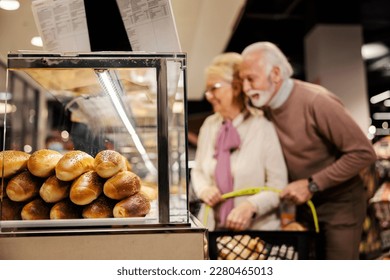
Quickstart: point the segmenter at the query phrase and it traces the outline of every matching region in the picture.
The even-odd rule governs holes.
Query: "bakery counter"
[[[147,260],[151,259],[158,260],[181,259],[185,260],[196,259],[205,259],[208,254],[206,240],[207,231],[195,217],[190,216],[190,226],[182,226],[178,225],[161,227],[119,227],[67,229],[56,228],[43,230],[16,231],[0,232],[0,259],[7,260],[96,260]]]

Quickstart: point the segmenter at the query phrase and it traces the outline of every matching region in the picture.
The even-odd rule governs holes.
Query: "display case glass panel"
[[[4,103],[9,106],[24,93],[12,86],[12,77],[19,76],[39,90],[39,96],[44,96],[45,110],[36,105],[32,111],[25,105],[39,103],[35,95],[24,100],[23,107],[4,114],[3,140],[0,158],[2,169],[2,214],[1,229],[5,230],[22,228],[112,226],[189,226],[186,120],[186,55],[182,53],[157,54],[125,52],[69,53],[63,54],[18,52],[8,54],[7,87],[12,97]],[[110,209],[107,216],[90,209],[103,206]],[[52,198],[58,191],[58,184],[63,184],[65,192],[60,198]],[[55,164],[51,162],[54,152],[61,154]],[[34,169],[43,170],[45,167],[51,170],[43,174]],[[39,216],[36,211],[45,213]],[[49,179],[57,181],[50,184]]]

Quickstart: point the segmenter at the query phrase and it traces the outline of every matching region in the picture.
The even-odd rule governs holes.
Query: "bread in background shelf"
[[[82,209],[81,207],[74,204],[68,199],[64,199],[64,200],[58,202],[54,204],[50,210],[50,219],[77,219],[82,218],[81,213]]]
[[[87,205],[83,208],[82,214],[83,218],[91,219],[92,218],[109,218],[113,217],[113,209],[117,201],[111,199],[102,194],[95,200],[91,203]]]

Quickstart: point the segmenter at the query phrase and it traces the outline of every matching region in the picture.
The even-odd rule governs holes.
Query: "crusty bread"
[[[21,216],[23,220],[36,220],[49,219],[50,217],[50,206],[46,203],[40,198],[38,198],[28,203],[23,207],[21,212]]]
[[[218,258],[224,260],[249,260],[264,259],[265,257],[262,253],[264,246],[264,242],[258,237],[252,237],[248,235],[236,235],[232,236],[221,236],[217,238],[217,247],[219,251]]]
[[[77,178],[72,184],[70,189],[70,193],[69,197],[72,202],[78,205],[86,205],[97,199],[100,194],[102,193],[103,189],[103,179],[99,177],[95,171],[88,171]]]
[[[113,214],[115,218],[138,217],[143,217],[150,212],[151,205],[149,200],[144,194],[140,193],[137,193],[133,195],[123,200],[122,200],[115,205],[113,210]]]
[[[148,199],[152,201],[152,200],[156,200],[158,196],[158,193],[157,188],[149,186],[141,185],[141,187],[140,192],[141,192],[148,197]]]
[[[56,203],[69,196],[69,194],[71,183],[70,181],[62,181],[58,179],[55,175],[53,175],[48,178],[45,181],[40,188],[39,193],[41,197],[45,202],[50,203]]]
[[[62,158],[58,162],[55,168],[55,172],[58,179],[64,181],[69,181],[73,180],[78,177],[85,172],[93,170],[94,158],[90,155],[84,152],[79,150],[71,151],[64,154]]]
[[[1,210],[1,220],[20,220],[21,218],[21,210],[24,205],[24,203],[20,202],[15,202],[11,200],[8,198],[3,198],[1,205],[2,209]]]
[[[114,176],[110,178],[105,182],[103,190],[105,195],[110,198],[117,200],[121,200],[134,194],[140,191],[141,181],[139,177],[134,173],[130,171],[123,171],[118,173]]]
[[[307,228],[306,228],[301,224],[295,221],[294,222],[290,222],[290,223],[282,227],[282,230],[285,231],[307,231]]]
[[[50,219],[77,219],[81,218],[81,207],[74,204],[68,199],[65,199],[61,201],[54,204],[50,210]]]
[[[113,217],[113,210],[114,206],[117,201],[111,199],[102,194],[95,200],[91,203],[85,206],[82,212],[83,219],[84,218],[108,218]]]
[[[24,170],[27,166],[27,162],[31,155],[22,151],[12,150],[6,150],[0,152],[0,166],[2,167],[4,163],[4,173],[2,173],[2,177],[6,178],[16,174]]]
[[[113,150],[103,150],[98,153],[95,157],[94,162],[94,167],[99,176],[103,178],[109,178],[113,176],[118,173],[118,172],[127,170],[126,161],[126,159],[119,153]]]
[[[34,175],[39,177],[43,177],[45,178],[50,176],[54,174],[55,167],[60,159],[61,159],[63,155],[57,151],[46,149],[41,149],[43,150],[38,150],[33,153],[28,160],[27,165],[28,170]]]
[[[29,200],[33,198],[39,194],[39,190],[42,183],[42,179],[38,177],[34,176],[27,170],[16,175],[10,179],[7,185],[6,190],[7,195],[10,199],[14,201],[21,202]]]

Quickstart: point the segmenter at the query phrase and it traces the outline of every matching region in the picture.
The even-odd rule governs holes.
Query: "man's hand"
[[[213,207],[221,201],[222,201],[222,197],[220,192],[218,188],[214,186],[206,188],[201,192],[200,197],[200,199],[209,206],[212,207]]]
[[[252,218],[254,213],[256,213],[256,208],[251,202],[247,201],[245,201],[233,209],[232,210],[227,217],[226,223],[225,227],[232,230],[240,231],[249,228]]]
[[[302,179],[293,182],[287,185],[283,190],[280,195],[280,199],[290,201],[295,204],[298,205],[302,204],[308,201],[312,198],[313,194],[309,191],[308,186],[309,183],[307,179]]]

